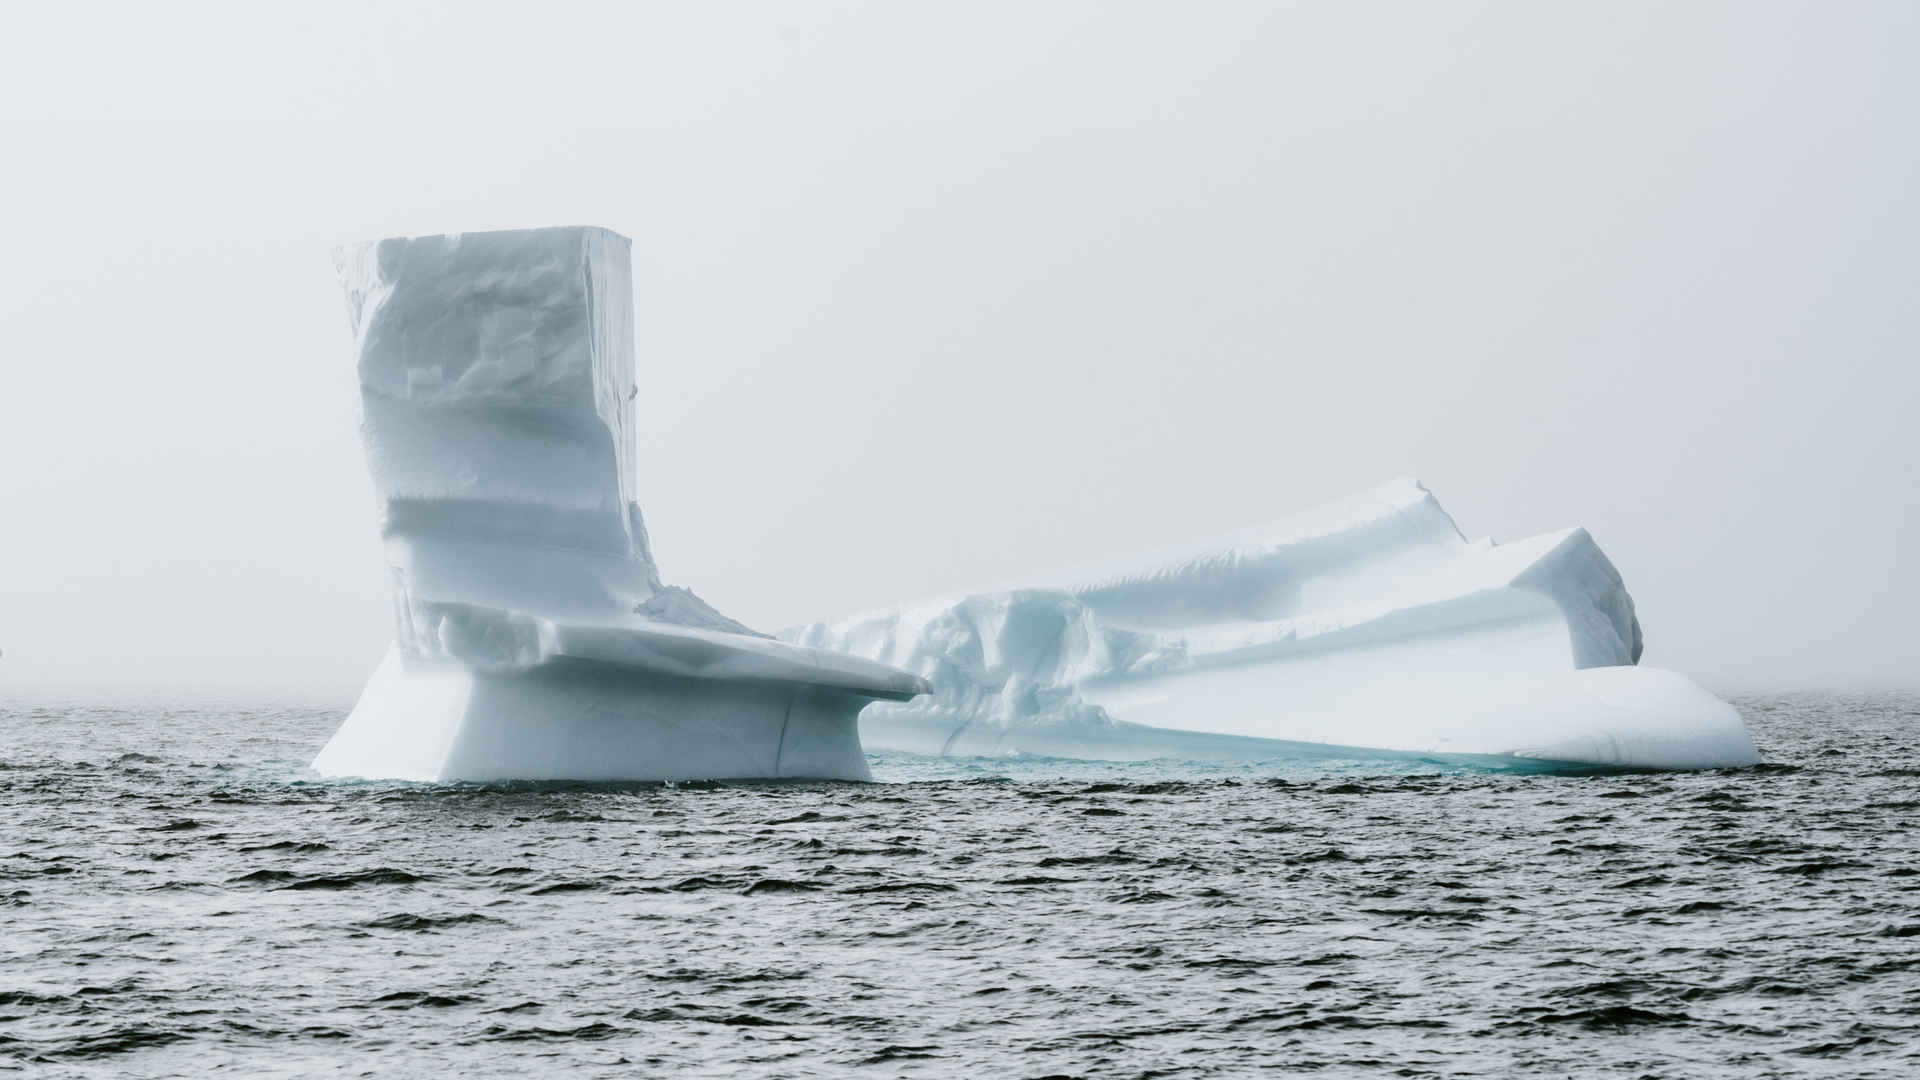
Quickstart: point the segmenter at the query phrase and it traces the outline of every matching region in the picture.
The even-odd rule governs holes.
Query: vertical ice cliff
[[[405,779],[672,779],[698,777],[867,777],[853,717],[873,698],[906,699],[923,689],[921,680],[871,661],[765,638],[713,610],[690,591],[662,585],[634,496],[634,412],[645,390],[635,382],[629,241],[603,228],[556,228],[381,240],[338,251],[335,262],[347,294],[362,394],[362,430],[393,587],[396,642],[347,721],[314,762],[322,774]]]
[[[1320,752],[1332,747],[1455,757],[1674,768],[1748,764],[1758,759],[1737,712],[1678,674],[1635,667],[1642,651],[1641,629],[1620,575],[1584,529],[1574,529],[1501,545],[1466,539],[1431,494],[1414,480],[1400,480],[1304,514],[1184,547],[1041,577],[1032,582],[789,630],[788,640],[855,653],[924,674],[933,692],[906,704],[876,704],[863,714],[862,735],[869,746],[937,753],[1041,753],[1083,757],[1254,756]]]

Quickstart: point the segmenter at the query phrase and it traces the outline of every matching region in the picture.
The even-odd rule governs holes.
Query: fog
[[[1920,407],[1920,9],[1909,3],[1285,4],[973,3],[958,4],[401,5],[38,5],[13,13],[0,49],[7,249],[0,275],[0,681],[355,686],[390,636],[386,575],[357,436],[353,353],[329,249],[349,239],[553,224],[602,224],[633,237],[641,376],[638,491],[666,577],[763,630],[1257,523],[1404,473],[1422,478],[1470,535],[1508,538],[1584,524],[1621,568],[1647,631],[1647,663],[1684,670],[1717,690],[1918,685]]]

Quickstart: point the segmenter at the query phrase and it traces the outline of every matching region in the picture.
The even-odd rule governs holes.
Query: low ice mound
[[[862,739],[870,747],[953,754],[1038,753],[1091,758],[1236,757],[1307,753],[1333,747],[1475,759],[1657,768],[1698,768],[1752,764],[1758,756],[1736,711],[1680,675],[1637,667],[1642,634],[1621,576],[1584,529],[1574,529],[1507,544],[1467,540],[1425,487],[1406,478],[1293,518],[1197,544],[968,595],[797,628],[782,636],[805,645],[843,650],[923,674],[933,690],[909,703],[872,705],[862,714]]]
[[[872,699],[907,700],[928,688],[920,679],[871,660],[773,640],[725,617],[687,590],[662,584],[633,492],[634,377],[629,240],[605,229],[557,228],[377,241],[337,252],[357,347],[363,434],[393,586],[397,639],[349,717],[313,763],[322,775],[415,780],[666,780],[700,778],[869,778],[854,717]]]

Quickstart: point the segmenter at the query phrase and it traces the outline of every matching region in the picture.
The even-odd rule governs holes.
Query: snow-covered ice
[[[392,582],[397,638],[348,719],[313,763],[323,775],[420,780],[764,778],[868,778],[854,716],[873,699],[907,700],[927,688],[919,678],[870,660],[767,638],[723,616],[687,590],[662,584],[634,495],[634,412],[647,389],[635,382],[629,240],[602,228],[555,228],[380,240],[337,251],[357,351],[364,443]]]
[[[646,389],[634,381],[629,241],[604,229],[561,228],[373,241],[337,253],[357,349],[363,434],[393,586],[397,638],[350,717],[314,762],[321,774],[410,779],[866,778],[863,745],[954,754],[1026,752],[1101,758],[1252,756],[1367,751],[1468,759],[1679,768],[1749,764],[1758,758],[1736,710],[1678,674],[1639,667],[1641,631],[1620,574],[1583,529],[1503,544],[1467,540],[1427,490],[1405,479],[1281,522],[1183,547],[962,596],[802,627],[777,640],[757,634],[659,577],[634,495],[633,417]]]
[[[1405,478],[1295,517],[1195,544],[998,588],[796,628],[781,635],[799,644],[853,653],[925,675],[932,692],[909,702],[869,705],[860,722],[866,746],[945,754],[1035,753],[1088,758],[1235,757],[1325,753],[1340,748],[1466,760],[1662,768],[1736,767],[1759,760],[1738,712],[1680,674],[1639,667],[1642,633],[1620,574],[1583,528],[1507,543],[1468,540],[1424,486]]]

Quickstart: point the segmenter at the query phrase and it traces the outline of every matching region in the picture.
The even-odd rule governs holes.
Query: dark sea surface
[[[1804,696],[1738,700],[1770,765],[1702,774],[1544,775],[1469,771],[1410,762],[1101,765],[1054,760],[875,757],[876,785],[440,786],[320,783],[304,767],[344,715],[341,709],[216,700],[84,699],[0,690],[0,1070],[42,1075],[674,1075],[1208,1076],[1274,1066],[1331,1076],[1920,1077],[1920,697]]]

